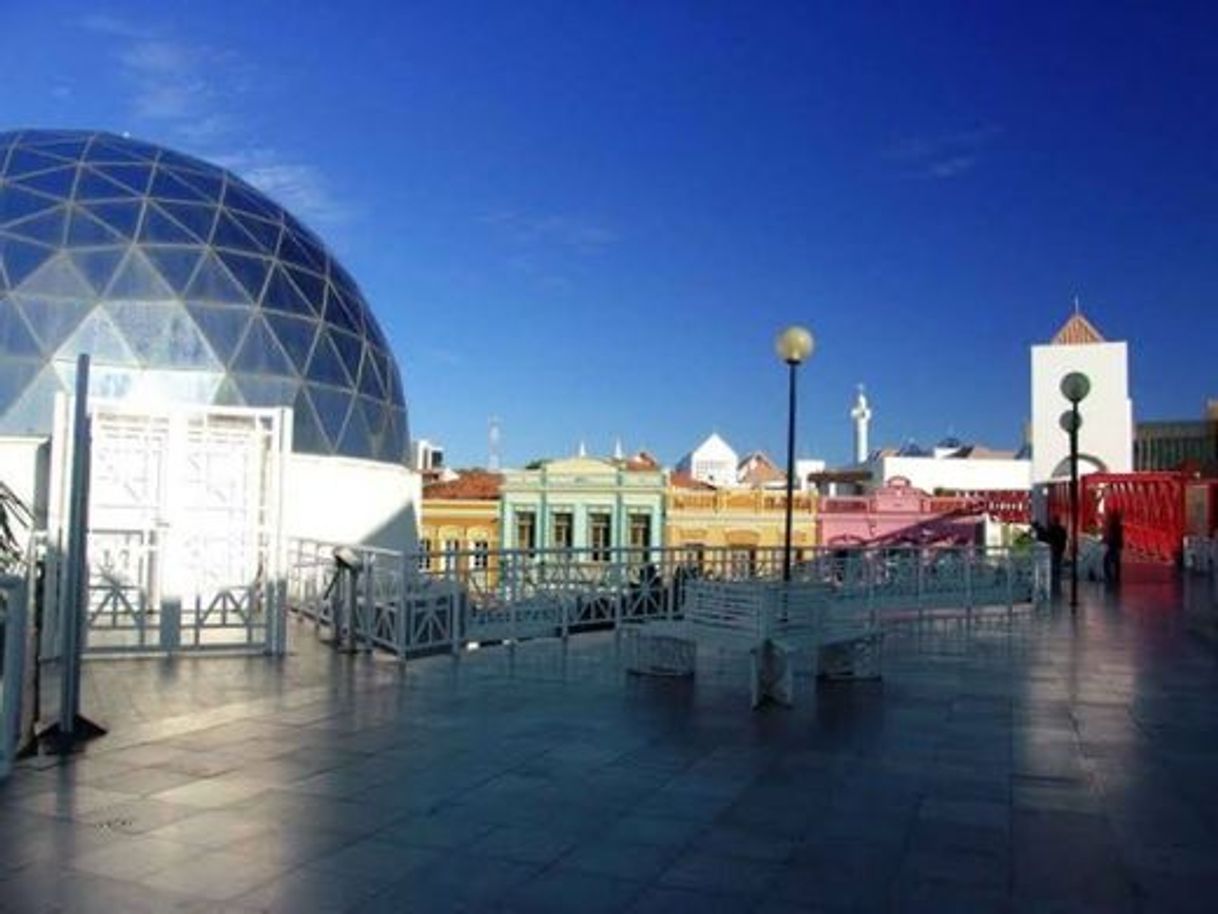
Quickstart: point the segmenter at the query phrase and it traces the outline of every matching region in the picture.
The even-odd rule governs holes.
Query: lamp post
[[[810,356],[814,347],[814,340],[810,331],[798,325],[792,325],[781,332],[776,339],[775,346],[778,357],[787,364],[789,371],[786,498],[785,528],[783,562],[783,582],[789,582],[791,575],[791,548],[793,519],[794,451],[796,404],[796,373],[798,366]]]
[[[1079,403],[1087,397],[1091,387],[1089,378],[1081,372],[1070,372],[1061,379],[1060,391],[1072,407],[1060,415],[1059,424],[1069,435],[1071,480],[1070,485],[1071,527],[1071,590],[1070,605],[1073,613],[1078,609],[1078,564],[1079,511],[1078,436],[1083,420],[1079,412]]]

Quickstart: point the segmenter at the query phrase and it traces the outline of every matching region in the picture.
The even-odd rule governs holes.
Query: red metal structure
[[[966,499],[976,506],[976,511],[990,516],[1003,523],[1027,524],[1031,523],[1031,503],[1030,492],[1026,490],[977,490],[973,491],[953,490],[946,493],[955,498]]]
[[[1139,557],[1155,561],[1176,562],[1180,560],[1183,538],[1187,531],[1186,490],[1190,483],[1196,484],[1191,474],[1180,472],[1142,472],[1129,474],[1093,473],[1082,477],[1079,482],[1080,532],[1102,536],[1107,518],[1116,510],[1121,513],[1126,551]],[[1060,481],[1049,485],[1048,504],[1050,516],[1057,516],[1070,528],[1069,481]]]

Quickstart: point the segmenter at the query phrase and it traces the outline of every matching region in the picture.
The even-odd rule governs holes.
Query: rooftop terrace
[[[1076,621],[1065,608],[968,625],[956,621],[896,629],[887,641],[883,682],[822,685],[803,680],[795,708],[751,712],[739,662],[703,656],[694,681],[630,677],[618,671],[611,634],[550,641],[409,661],[333,654],[315,642],[312,625],[293,625],[287,658],[196,657],[87,663],[84,708],[112,728],[77,758],[26,760],[0,788],[0,910],[9,911],[847,911],[1212,911],[1218,894],[1218,659],[1214,645],[1194,632],[1186,606],[1207,621],[1217,612],[1211,594],[1188,591],[1163,574],[1131,575],[1119,600],[1092,585]]]

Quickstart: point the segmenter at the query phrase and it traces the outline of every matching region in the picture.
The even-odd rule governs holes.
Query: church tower
[[[1090,393],[1079,408],[1083,421],[1079,434],[1080,475],[1099,471],[1121,473],[1132,472],[1133,417],[1128,385],[1128,347],[1126,342],[1108,342],[1081,311],[1076,298],[1073,312],[1049,342],[1033,346],[1031,352],[1031,434],[1033,483],[1042,483],[1069,475],[1069,439],[1059,424],[1060,416],[1070,405],[1060,391],[1061,380],[1068,372],[1079,371],[1087,375],[1091,383]]]

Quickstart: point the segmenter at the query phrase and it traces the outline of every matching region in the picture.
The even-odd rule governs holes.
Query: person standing
[[[1110,584],[1115,585],[1120,584],[1123,543],[1123,523],[1121,512],[1114,510],[1109,516],[1107,521],[1104,538],[1105,550],[1103,565],[1105,581]]]

